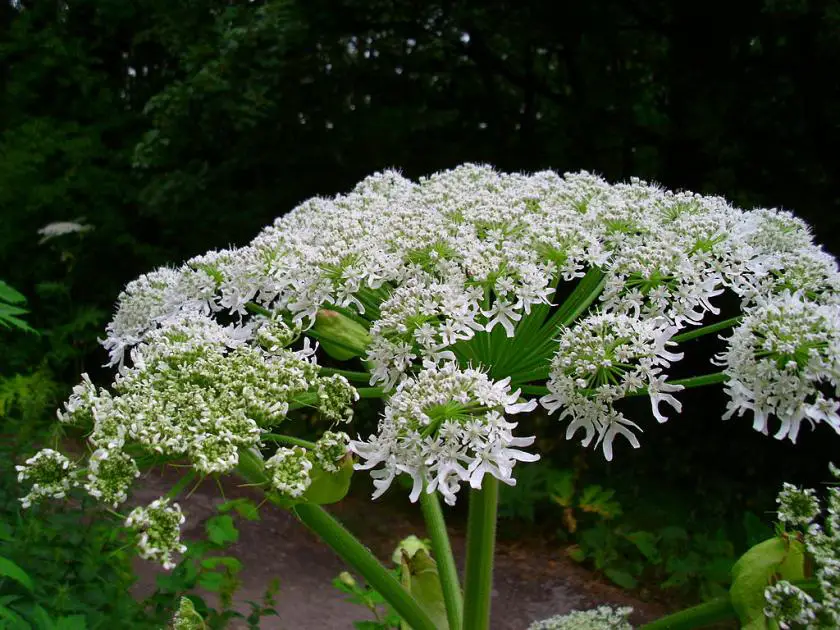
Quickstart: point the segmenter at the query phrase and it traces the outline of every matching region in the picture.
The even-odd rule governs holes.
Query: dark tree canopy
[[[33,363],[47,344],[72,341],[74,362],[55,367],[69,380],[76,379],[80,362],[102,363],[95,342],[120,288],[139,273],[228,243],[243,244],[263,226],[307,197],[340,193],[374,170],[396,167],[412,178],[467,161],[489,163],[503,170],[592,170],[614,181],[639,176],[672,188],[719,194],[743,206],[785,207],[813,223],[818,241],[840,252],[840,159],[840,0],[749,0],[694,3],[677,0],[601,0],[560,4],[533,0],[306,0],[23,0],[0,3],[0,277],[31,297],[34,325],[54,333],[8,346],[0,372]],[[47,223],[81,219],[95,229],[39,245],[37,230]]]

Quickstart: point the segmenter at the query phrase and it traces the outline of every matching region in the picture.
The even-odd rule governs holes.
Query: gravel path
[[[267,584],[276,577],[281,582],[276,608],[280,617],[265,617],[260,628],[267,630],[352,629],[352,621],[373,618],[365,609],[345,601],[345,596],[331,585],[332,579],[345,569],[341,561],[288,512],[267,504],[261,508],[259,522],[238,521],[240,539],[229,551],[243,562],[242,585],[236,596],[236,604],[242,604],[249,599],[260,600]],[[562,548],[531,540],[519,540],[514,543],[502,542],[497,547],[492,629],[497,630],[525,630],[532,621],[579,608],[587,608],[603,603],[633,606],[636,611],[633,620],[638,623],[655,618],[664,612],[660,606],[635,600],[565,557]],[[396,544],[409,533],[424,537],[424,528],[419,509],[381,502],[373,503],[363,498],[349,497],[329,509],[384,561],[388,561]],[[215,506],[223,501],[215,484],[205,482],[187,498],[178,500],[188,517],[185,538],[201,538],[203,522],[214,514]],[[173,483],[173,477],[148,474],[139,486],[131,502],[144,503],[161,496]],[[160,568],[139,560],[136,567],[141,578],[135,588],[137,596],[149,595],[154,589],[154,577]],[[463,569],[464,539],[457,527],[453,529],[452,542],[457,561]],[[231,483],[225,487],[226,497],[248,496],[248,491]],[[240,605],[240,610],[247,611],[247,605]]]

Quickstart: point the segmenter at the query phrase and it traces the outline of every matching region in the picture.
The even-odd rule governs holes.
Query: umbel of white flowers
[[[836,485],[827,489],[827,500],[824,512],[814,490],[798,488],[786,482],[777,499],[779,505],[778,519],[785,527],[789,536],[797,536],[804,541],[806,551],[813,560],[813,571],[818,589],[810,594],[788,581],[782,580],[765,589],[766,608],[765,615],[775,620],[783,630],[794,628],[832,629],[840,627],[840,486]],[[831,471],[836,481],[840,483],[840,470],[830,464]]]
[[[565,424],[567,439],[577,436],[612,460],[618,436],[638,448],[640,427],[615,405],[628,394],[646,394],[658,422],[681,410],[680,385],[668,373],[683,356],[674,339],[709,323],[724,292],[740,305],[741,318],[725,333],[726,348],[715,357],[729,401],[725,417],[751,415],[756,430],[795,441],[801,423],[826,424],[840,433],[840,275],[835,259],[815,244],[807,225],[785,210],[738,210],[721,198],[669,191],[636,179],[613,185],[590,173],[502,174],[486,166],[469,164],[412,182],[393,170],[373,175],[344,196],[311,199],[275,221],[245,247],[210,252],[176,267],[161,268],[132,281],[121,295],[103,343],[117,371],[112,388],[97,388],[85,377],[59,417],[89,427],[94,459],[67,466],[50,454],[25,466],[44,467],[44,481],[28,497],[58,497],[79,484],[111,504],[121,502],[136,472],[130,453],[188,458],[202,475],[233,471],[243,450],[267,452],[267,471],[276,491],[302,498],[314,469],[325,470],[322,452],[331,452],[334,464],[349,449],[372,474],[378,496],[401,474],[413,479],[412,501],[422,492],[438,492],[451,504],[464,484],[479,488],[485,475],[515,484],[515,464],[535,460],[531,436],[517,436],[513,416],[540,406]],[[319,450],[291,444],[277,451],[263,438],[298,407],[315,408],[328,423],[347,422],[359,393],[343,375],[373,388],[364,393],[384,398],[385,407],[376,433],[365,438],[331,435]],[[343,374],[323,365],[326,358],[345,362]]]

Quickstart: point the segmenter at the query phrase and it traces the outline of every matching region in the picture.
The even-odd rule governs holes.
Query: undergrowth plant
[[[641,447],[640,434],[651,418],[626,416],[624,399],[643,396],[656,423],[682,411],[681,391],[721,385],[728,399],[723,418],[749,416],[756,431],[794,442],[803,424],[840,430],[840,276],[835,259],[815,245],[807,225],[785,210],[738,211],[721,198],[671,192],[639,180],[613,186],[592,174],[500,174],[487,167],[467,165],[412,182],[391,171],[368,177],[346,196],[308,201],[275,222],[245,247],[212,252],[140,277],[124,290],[103,342],[117,371],[112,387],[98,387],[85,375],[60,413],[60,422],[87,429],[91,455],[82,459],[44,450],[20,464],[26,504],[83,492],[118,510],[143,467],[185,458],[199,475],[236,474],[264,491],[269,502],[288,509],[336,551],[415,630],[443,627],[432,611],[443,604],[449,629],[488,629],[499,482],[514,485],[519,468],[540,458],[517,421],[538,407],[555,416],[567,435],[613,459],[623,449]],[[370,471],[377,498],[402,475],[411,483],[408,498],[423,508],[440,587],[440,601],[398,580],[321,506],[343,498],[353,470]],[[181,550],[177,532],[182,513],[165,496],[125,521],[137,533],[139,554],[169,565]],[[450,505],[469,492],[466,569],[461,590],[439,499]],[[725,342],[708,372],[678,378],[686,342],[717,333]],[[381,399],[385,405],[375,434],[348,435],[356,400]],[[324,431],[314,442],[292,434],[286,421],[302,410],[319,413]],[[704,610],[689,612],[666,627],[700,627]],[[839,613],[829,596],[825,614]],[[727,300],[737,306],[732,313],[720,309]]]

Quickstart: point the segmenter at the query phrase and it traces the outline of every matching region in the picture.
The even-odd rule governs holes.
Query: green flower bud
[[[365,355],[371,339],[367,329],[356,321],[335,311],[322,309],[317,312],[315,324],[312,330],[326,353],[332,358],[343,361],[356,357]]]

